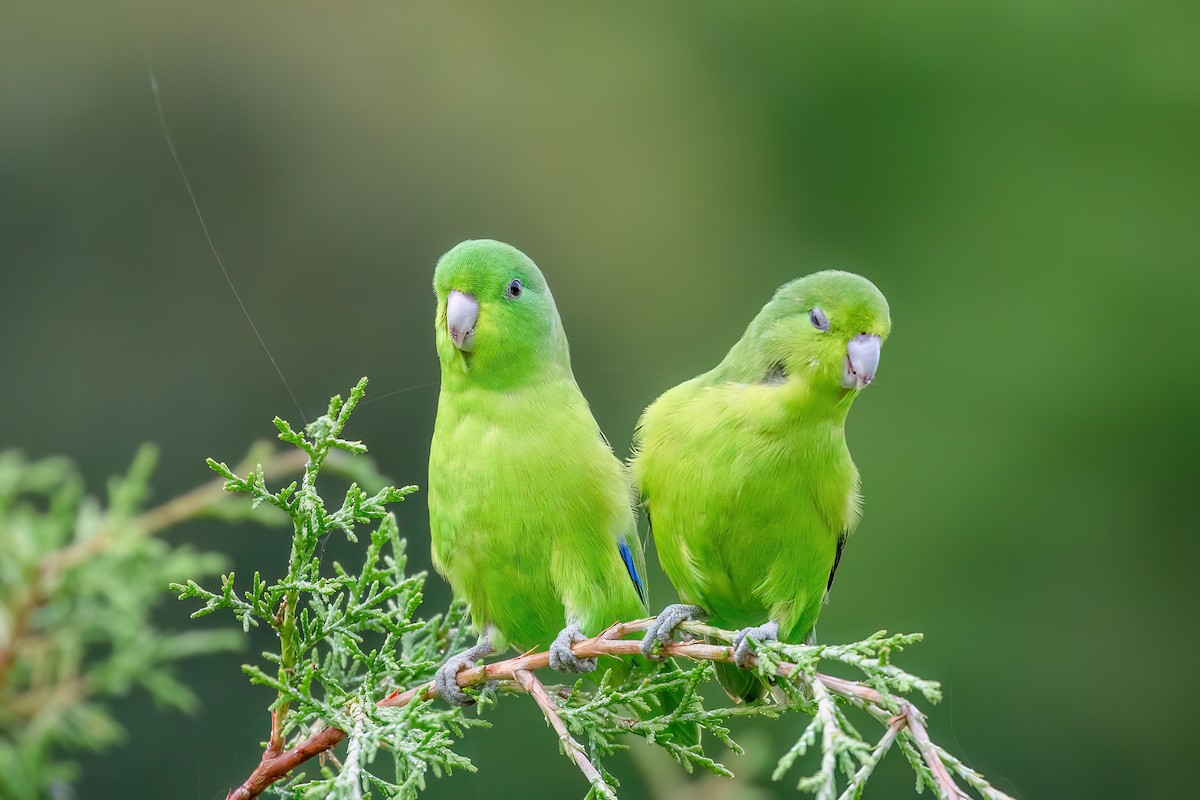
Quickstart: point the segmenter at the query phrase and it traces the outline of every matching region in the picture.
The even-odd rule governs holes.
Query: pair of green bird
[[[576,657],[570,647],[614,623],[647,615],[644,557],[628,473],[601,432],[572,374],[567,339],[550,290],[539,268],[519,250],[494,240],[465,241],[440,258],[433,281],[437,297],[436,341],[441,367],[441,390],[430,457],[429,500],[433,563],[458,595],[468,600],[479,644],[449,659],[436,674],[440,695],[456,705],[472,702],[455,682],[458,670],[504,648],[548,648],[553,669],[590,672],[596,662]],[[647,510],[663,568],[685,604],[666,607],[647,634],[641,649],[649,656],[682,620],[707,618],[717,626],[737,630],[733,664],[719,665],[718,678],[733,699],[754,699],[765,686],[755,673],[741,668],[756,641],[801,642],[810,636],[848,536],[860,518],[859,475],[846,446],[843,424],[855,396],[873,379],[890,325],[888,303],[872,282],[847,272],[823,271],[783,285],[717,367],[666,392],[646,410],[638,425],[630,467],[635,488]]]

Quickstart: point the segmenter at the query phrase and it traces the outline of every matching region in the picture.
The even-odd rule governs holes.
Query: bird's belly
[[[806,638],[819,612],[836,552],[836,537],[827,531],[801,527],[789,530],[764,530],[760,532],[758,541],[746,557],[731,559],[726,563],[730,585],[740,590],[732,594],[728,607],[731,626],[740,627],[761,624],[769,618],[781,624],[781,639],[798,642]]]
[[[836,552],[839,530],[820,509],[817,497],[802,486],[783,486],[777,477],[743,483],[702,517],[692,516],[685,510],[674,523],[682,535],[685,558],[695,573],[690,580],[692,600],[707,609],[718,627],[741,628],[777,619],[783,640],[803,641],[816,621]]]
[[[605,529],[617,515],[610,498],[597,488],[599,478],[577,458],[578,448],[555,447],[552,429],[514,431],[509,427],[465,418],[445,432],[446,449],[430,466],[431,535],[436,564],[458,595],[468,600],[476,626],[495,628],[499,639],[522,649],[547,646],[568,621],[563,594],[572,581],[607,585],[615,573],[628,583],[618,588],[637,601],[614,543]],[[609,623],[616,618],[606,593],[621,593],[617,590],[586,590],[591,601],[572,611],[587,623],[589,612]]]
[[[545,542],[534,541],[522,530],[464,526],[457,535],[453,564],[446,575],[456,592],[467,599],[477,627],[493,627],[501,640],[522,649],[548,645],[564,624],[564,607],[551,580],[550,565],[551,554]]]

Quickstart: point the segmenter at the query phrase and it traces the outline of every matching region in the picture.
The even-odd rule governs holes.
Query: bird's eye
[[[506,296],[509,298],[514,298],[519,297],[523,290],[523,285],[519,279],[513,279],[506,288]]]
[[[810,312],[810,323],[816,328],[821,331],[828,331],[830,326],[829,320],[820,308],[813,308]]]

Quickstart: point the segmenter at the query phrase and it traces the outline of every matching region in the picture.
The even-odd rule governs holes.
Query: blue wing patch
[[[618,548],[625,566],[643,604],[647,603],[643,582],[637,572],[632,552],[623,537],[618,542]]]

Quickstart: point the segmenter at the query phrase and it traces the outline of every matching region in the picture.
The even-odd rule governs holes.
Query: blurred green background
[[[623,456],[638,412],[662,390],[715,364],[780,282],[837,265],[870,276],[890,298],[895,323],[878,380],[852,412],[848,438],[865,480],[866,518],[850,544],[819,634],[826,641],[859,639],[878,629],[926,632],[928,641],[902,656],[905,667],[945,683],[947,699],[931,713],[932,736],[1018,797],[1162,797],[1189,794],[1200,550],[1195,504],[1196,304],[1200,294],[1200,6],[1193,3],[980,2],[565,4],[515,8],[489,4],[158,2],[5,3],[0,31],[0,330],[5,427],[0,446],[76,456],[95,481],[124,468],[141,440],[161,443],[158,500],[208,479],[204,456],[232,460],[296,411],[215,264],[159,130],[146,64],[156,73],[167,120],[213,236],[248,310],[310,418],[365,373],[376,401],[361,408],[351,427],[396,481],[422,483],[436,400],[430,281],[435,258],[464,237],[494,236],[523,248],[548,275],[570,336],[576,374],[604,430]],[[86,761],[80,797],[219,798],[257,762],[269,692],[249,687],[238,668],[246,653],[189,663],[184,675],[206,702],[198,717],[159,713],[140,695],[119,706],[128,744]],[[507,702],[463,746],[481,771],[434,782],[429,797],[583,796],[584,786],[529,703]],[[229,553],[239,572],[283,567],[286,543],[278,531],[195,522],[174,535]],[[753,757],[731,761],[749,786],[792,797],[792,779],[770,785],[769,766],[799,732],[795,721],[742,726]],[[676,775],[616,758],[628,799],[660,792]],[[420,493],[399,510],[418,565],[427,565],[426,511]],[[911,797],[908,768],[895,752],[867,796]],[[163,620],[183,626],[190,608],[166,600]],[[447,601],[443,582],[430,579],[430,610]],[[674,599],[659,575],[653,604]]]

